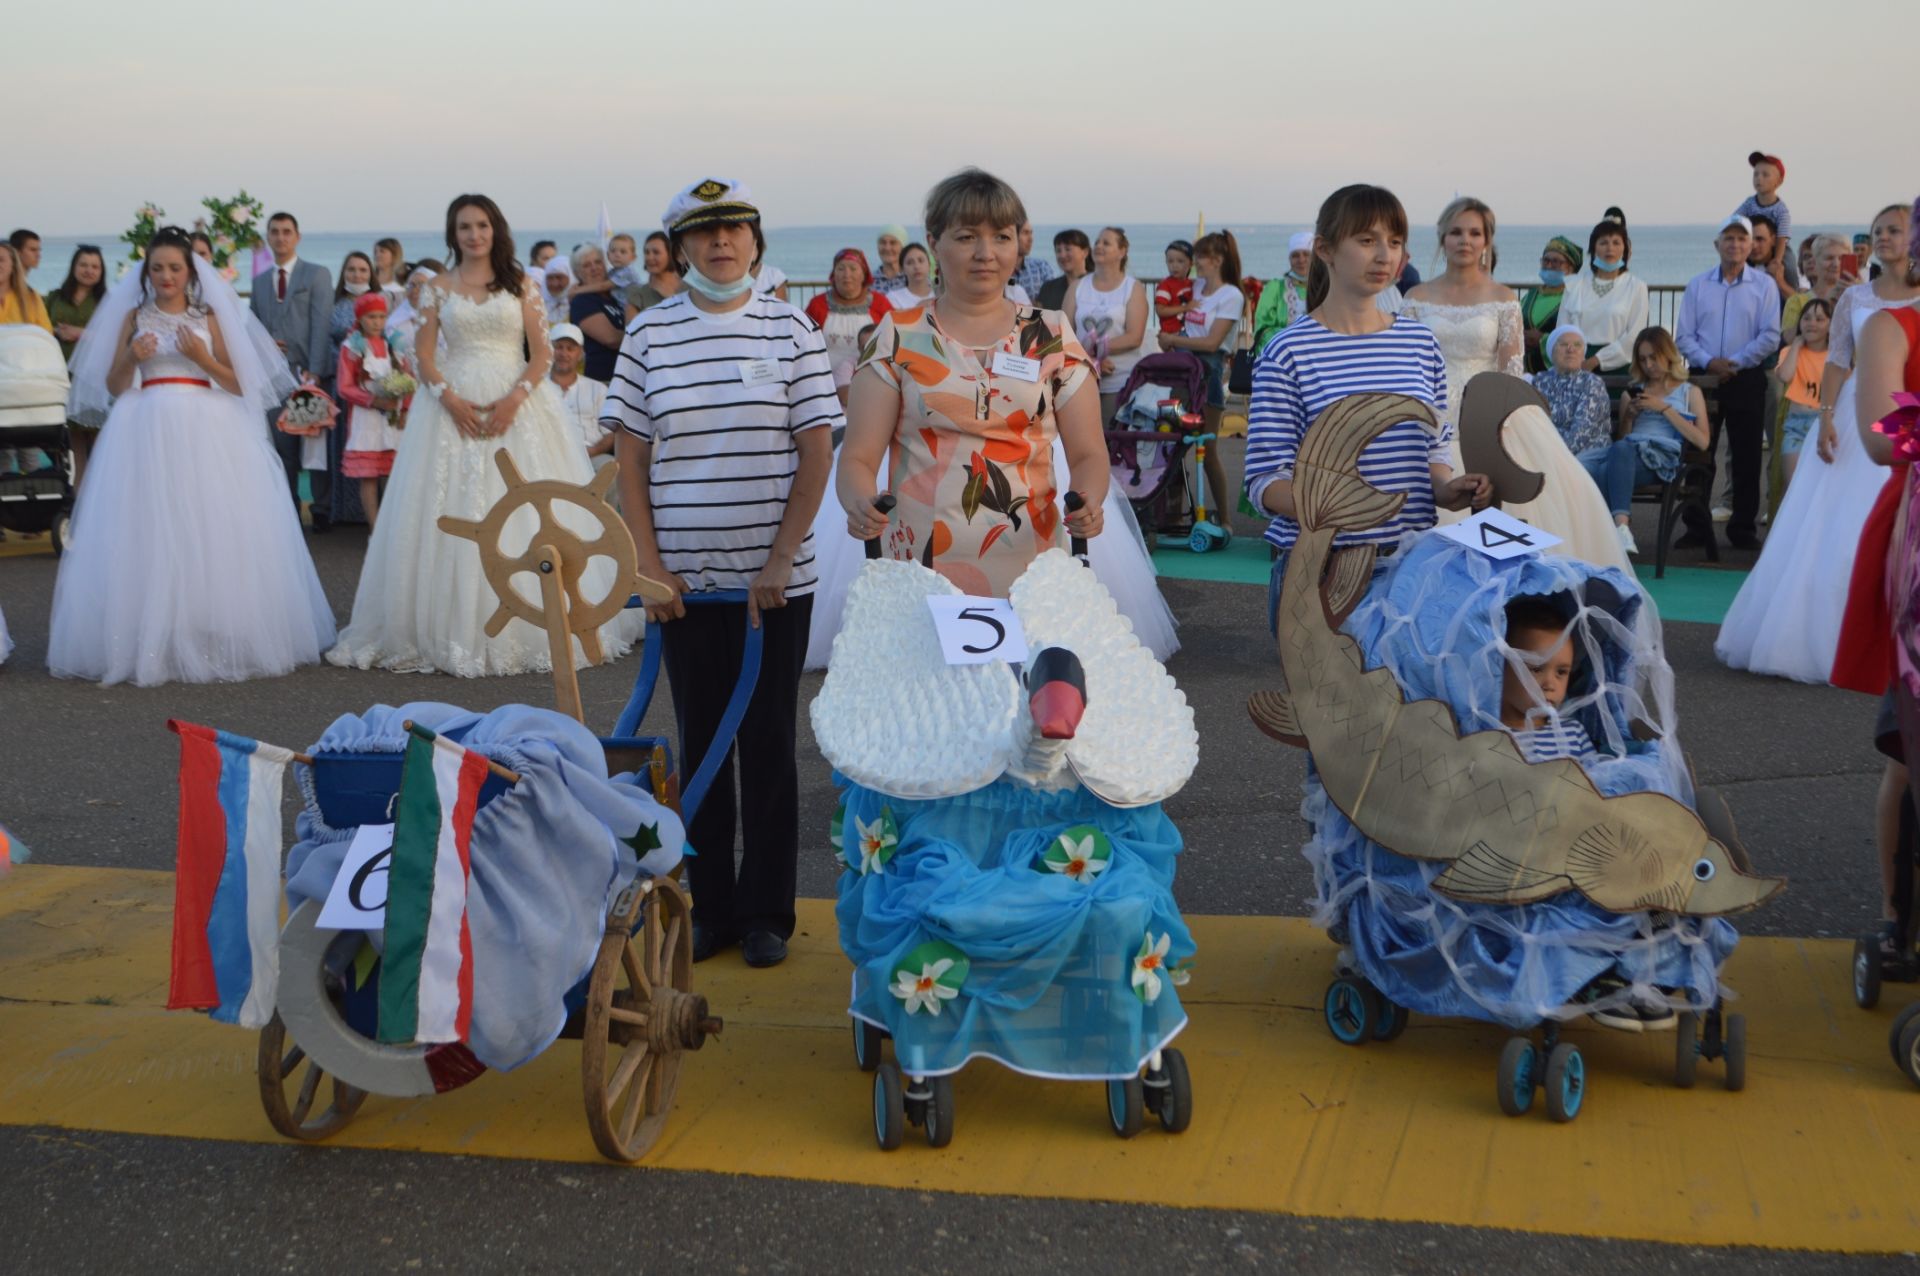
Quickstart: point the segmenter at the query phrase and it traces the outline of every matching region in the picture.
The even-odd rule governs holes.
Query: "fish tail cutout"
[[[1471,901],[1491,903],[1516,903],[1536,901],[1565,890],[1570,884],[1566,876],[1530,868],[1496,851],[1484,841],[1478,841],[1434,880],[1433,885],[1447,895]]]
[[[1289,697],[1282,692],[1255,692],[1248,700],[1248,711],[1253,722],[1263,733],[1276,740],[1296,747],[1307,748],[1308,742],[1298,723],[1297,717]]]
[[[1364,596],[1371,581],[1373,568],[1377,555],[1377,546],[1364,544],[1336,549],[1324,586],[1323,603],[1329,627],[1338,630]]]
[[[1652,841],[1638,829],[1626,823],[1601,822],[1586,829],[1573,839],[1566,853],[1567,872],[1578,891],[1605,907],[1621,912],[1657,907],[1679,912],[1686,902],[1689,884],[1674,877],[1674,869]]]
[[[1343,397],[1324,409],[1306,431],[1295,464],[1295,502],[1301,526],[1306,529],[1361,530],[1380,525],[1397,513],[1406,498],[1404,493],[1385,493],[1358,476],[1359,457],[1366,447],[1394,424],[1411,419],[1422,421],[1436,434],[1440,428],[1431,406],[1411,396],[1371,393]]]

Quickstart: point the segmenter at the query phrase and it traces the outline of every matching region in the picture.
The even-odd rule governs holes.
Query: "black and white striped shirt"
[[[763,567],[782,520],[798,463],[795,435],[812,427],[845,427],[821,332],[799,309],[768,294],[757,294],[741,309],[719,315],[700,311],[683,292],[642,312],[628,324],[602,410],[602,424],[625,430],[652,445],[649,490],[655,532],[665,568],[685,579],[692,590],[746,588]],[[790,598],[812,592],[817,581],[810,533],[796,556],[787,594]]]

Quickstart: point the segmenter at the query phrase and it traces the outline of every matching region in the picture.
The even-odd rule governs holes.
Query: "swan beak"
[[[1029,665],[1027,681],[1030,688],[1029,711],[1038,736],[1050,740],[1072,740],[1086,709],[1086,688],[1084,671],[1077,657],[1066,649],[1049,647],[1041,650]]]

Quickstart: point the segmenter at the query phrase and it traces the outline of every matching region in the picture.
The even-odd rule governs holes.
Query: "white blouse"
[[[1601,372],[1617,371],[1631,364],[1633,339],[1649,324],[1649,295],[1647,285],[1629,270],[1617,275],[1602,296],[1589,268],[1584,268],[1566,280],[1557,323],[1578,327],[1589,347],[1601,346],[1597,356]]]

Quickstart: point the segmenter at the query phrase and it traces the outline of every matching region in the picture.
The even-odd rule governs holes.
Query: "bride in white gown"
[[[1437,223],[1447,264],[1443,274],[1411,290],[1400,312],[1433,330],[1446,363],[1448,396],[1444,419],[1455,429],[1450,458],[1456,474],[1464,472],[1457,430],[1459,402],[1469,380],[1482,372],[1497,371],[1519,376],[1524,372],[1522,320],[1517,298],[1490,275],[1495,219],[1492,210],[1478,200],[1462,196],[1447,206]],[[1506,452],[1526,469],[1546,475],[1540,495],[1531,502],[1504,505],[1504,511],[1562,539],[1554,551],[1591,563],[1631,571],[1622,542],[1599,489],[1562,440],[1548,415],[1536,408],[1522,408],[1505,421],[1501,437]],[[1467,511],[1439,510],[1443,524],[1467,517]]]
[[[1810,438],[1767,535],[1761,554],[1727,614],[1715,644],[1716,655],[1729,667],[1823,684],[1831,679],[1854,558],[1864,523],[1886,478],[1886,470],[1869,457],[1855,427],[1855,379],[1851,374],[1854,351],[1869,317],[1883,309],[1920,304],[1920,290],[1907,285],[1906,210],[1890,208],[1874,221],[1875,249],[1883,269],[1878,282],[1858,284],[1842,294],[1834,310],[1826,378],[1845,377],[1834,404],[1832,461],[1824,460]]]
[[[483,630],[499,603],[481,568],[477,545],[439,530],[441,515],[478,521],[506,490],[494,454],[504,446],[526,480],[555,479],[583,485],[594,475],[581,438],[566,422],[556,390],[546,377],[552,359],[541,296],[515,260],[510,230],[495,204],[483,195],[457,197],[447,215],[453,267],[422,290],[416,346],[420,380],[359,581],[350,622],[326,658],[336,665],[471,676],[515,674],[552,668],[544,630],[513,619],[493,638]],[[645,620],[637,609],[603,625],[599,638],[608,659],[627,652]],[[510,557],[525,551],[539,518],[529,506],[508,521],[499,548]],[[613,561],[596,557],[582,574],[581,593],[588,601],[605,597],[616,585]],[[589,541],[599,535],[600,524],[558,502],[554,515]],[[516,582],[527,597],[538,598],[523,574]]]

